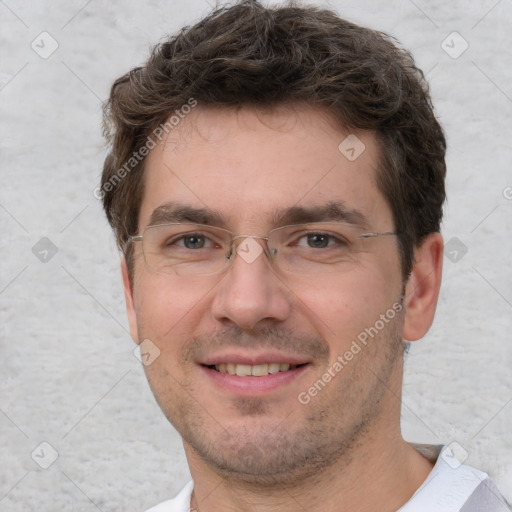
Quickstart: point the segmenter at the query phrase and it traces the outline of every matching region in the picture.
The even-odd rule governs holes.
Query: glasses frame
[[[230,230],[216,226],[204,224],[176,222],[146,225],[141,235],[135,235],[129,236],[126,245],[135,242],[143,242],[144,235],[147,229],[156,227],[173,226],[189,226],[204,229],[212,228],[216,230],[222,231],[230,235],[230,240],[228,252],[225,255],[227,261],[233,261],[232,256],[236,251],[233,250],[235,240],[248,238],[266,240],[264,251],[267,256],[271,256],[277,253],[268,247],[269,236],[273,232],[286,228],[309,226],[317,224],[323,226],[331,224],[343,224],[335,221],[328,221],[324,222],[318,221],[307,223],[291,224],[277,227],[268,231],[265,236],[246,234],[235,234]],[[371,231],[357,235],[357,239],[365,239],[378,237],[395,236],[399,236],[399,232],[389,231],[383,232]],[[157,271],[148,264],[144,250],[142,250],[145,264],[151,271],[163,275],[172,275],[172,274]],[[226,269],[230,266],[226,264],[224,268],[217,272],[206,274],[198,274],[197,277],[204,277],[221,274]],[[181,277],[185,277],[179,274],[175,274]]]

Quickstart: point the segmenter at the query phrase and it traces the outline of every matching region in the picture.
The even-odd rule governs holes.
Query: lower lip
[[[202,365],[202,369],[209,378],[220,388],[236,395],[243,396],[259,396],[276,390],[285,386],[298,378],[306,369],[310,365],[305,364],[294,369],[258,377],[252,376],[243,377],[226,373],[222,373],[208,367]]]

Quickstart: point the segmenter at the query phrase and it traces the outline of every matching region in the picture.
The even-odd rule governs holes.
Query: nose
[[[243,329],[249,330],[257,328],[259,323],[272,321],[282,322],[289,316],[291,308],[291,294],[280,278],[273,272],[270,262],[265,253],[266,242],[260,237],[246,237],[239,239],[233,247],[232,261],[229,269],[220,281],[212,303],[212,314],[216,320],[225,324],[232,323]]]

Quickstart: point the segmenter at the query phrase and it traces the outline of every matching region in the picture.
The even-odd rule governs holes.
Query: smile
[[[288,363],[268,363],[253,365],[229,363],[222,363],[210,366],[210,367],[223,374],[235,375],[243,377],[248,376],[264,377],[270,374],[275,374],[281,372],[285,372],[296,368],[302,365],[292,365]]]
[[[296,364],[277,362],[264,363],[259,360],[258,364],[236,363],[223,363],[201,364],[202,371],[205,376],[215,387],[235,396],[244,397],[252,397],[265,396],[280,389],[284,389],[296,381],[312,364],[292,361]],[[222,358],[221,361],[232,360],[236,358]]]

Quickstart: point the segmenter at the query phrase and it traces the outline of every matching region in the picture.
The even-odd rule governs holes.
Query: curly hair
[[[369,130],[375,134],[380,147],[380,158],[376,184],[392,210],[395,229],[398,233],[403,277],[407,278],[412,268],[414,249],[431,233],[439,231],[445,194],[445,161],[446,143],[442,128],[435,117],[427,83],[421,70],[417,68],[412,56],[393,38],[381,32],[358,26],[341,18],[334,12],[313,6],[298,6],[293,2],[281,7],[265,7],[255,1],[241,0],[232,5],[216,9],[192,27],[186,27],[154,48],[148,61],[116,80],[104,108],[104,133],[111,148],[104,164],[100,191],[106,216],[115,233],[118,245],[124,252],[131,270],[133,263],[132,244],[126,244],[130,235],[136,233],[143,188],[144,159],[138,152],[155,130],[192,99],[200,105],[238,108],[243,106],[270,107],[284,103],[305,103],[326,109],[347,129]],[[131,159],[134,167],[126,170],[126,162]]]

